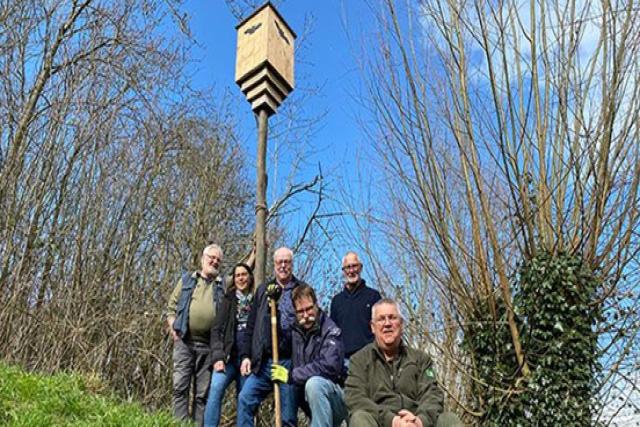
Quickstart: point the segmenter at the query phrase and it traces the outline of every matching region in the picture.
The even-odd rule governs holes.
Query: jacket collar
[[[215,284],[219,284],[223,281],[222,280],[221,276],[216,276],[215,278],[211,279],[208,278],[202,275],[201,275],[199,271],[194,271],[196,272],[192,273],[191,277],[197,280],[198,279],[202,279],[206,284],[217,283]]]
[[[366,286],[366,280],[361,278],[360,280],[352,290],[351,290],[347,287],[347,283],[345,281],[344,288],[344,292],[349,295],[353,295],[359,291]]]
[[[372,344],[372,352],[383,361],[387,362],[385,356],[383,352],[378,346],[375,340],[375,338]],[[407,354],[406,346],[404,342],[404,340],[401,340],[399,347],[398,356],[395,360],[396,360]]]
[[[284,289],[291,289],[295,287],[300,284],[300,281],[293,275],[292,274],[290,281],[287,283],[283,285]],[[268,283],[271,284],[271,283],[280,284],[274,276]]]
[[[225,293],[225,296],[229,298],[236,298],[237,294],[237,290],[234,285],[229,288],[228,287]],[[251,292],[248,293],[244,295],[249,296],[250,294],[251,298],[252,298],[254,294]]]

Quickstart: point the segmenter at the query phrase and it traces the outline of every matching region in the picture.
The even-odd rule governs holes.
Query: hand
[[[223,372],[225,369],[225,363],[221,360],[214,363],[213,368],[215,372]]]
[[[242,360],[240,368],[240,372],[242,376],[248,376],[251,372],[251,360],[248,358],[246,358]]]
[[[416,421],[420,423],[420,424],[410,421],[406,421],[399,416],[395,416],[392,421],[392,427],[423,427],[421,422],[418,417],[417,419],[416,417]]]
[[[173,342],[175,342],[180,339],[179,335],[178,334],[173,328],[173,324],[175,320],[175,317],[171,317],[167,318],[167,323],[170,334],[172,338]]]
[[[274,282],[267,285],[266,291],[266,295],[271,299],[277,301],[280,297],[282,293],[282,287],[278,284]]]
[[[284,383],[288,383],[289,376],[289,372],[285,367],[281,365],[273,364],[271,368],[271,377],[272,381],[277,382]]]
[[[423,427],[422,420],[411,412],[405,409],[403,409],[398,412],[398,416],[400,417],[400,426]]]

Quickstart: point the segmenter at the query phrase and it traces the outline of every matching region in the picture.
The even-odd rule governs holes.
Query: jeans
[[[272,360],[268,359],[262,365],[258,373],[250,375],[245,382],[238,398],[237,423],[237,427],[253,427],[254,423],[253,416],[257,411],[261,402],[273,391],[273,384],[270,375]],[[280,384],[280,389],[282,420],[282,425],[293,427],[297,426],[297,408],[295,391],[292,385],[286,384]],[[279,364],[291,370],[291,359],[279,360]]]
[[[210,371],[211,366],[206,363],[208,358],[209,350],[208,344],[193,341],[184,341],[180,339],[174,342],[173,357],[173,393],[174,413],[175,417],[181,420],[186,420],[189,416],[189,394],[192,377],[195,377],[195,386],[194,407],[192,413],[192,417],[199,425],[202,424],[208,389],[211,376]]]
[[[332,381],[319,376],[313,376],[306,381],[304,388],[304,395],[306,405],[310,411],[311,419],[310,427],[338,427],[347,416],[347,410],[344,398],[344,393],[342,389]]]
[[[211,383],[209,391],[209,395],[204,414],[204,423],[205,427],[218,427],[221,414],[221,409],[224,396],[226,390],[232,381],[236,380],[236,395],[239,394],[247,377],[240,374],[240,362],[238,359],[235,363],[229,363],[225,364],[225,370],[221,372],[213,372],[211,378]]]

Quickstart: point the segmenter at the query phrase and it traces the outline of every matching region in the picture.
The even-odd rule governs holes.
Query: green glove
[[[289,371],[283,366],[275,364],[273,364],[271,368],[271,377],[272,381],[274,381],[282,383],[288,383],[289,375]]]

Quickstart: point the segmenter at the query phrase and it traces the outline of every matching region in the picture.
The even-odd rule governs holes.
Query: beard
[[[308,316],[310,317],[299,319],[298,323],[301,326],[313,325],[314,324],[316,320],[315,316]]]
[[[201,273],[203,275],[206,271],[206,276],[207,280],[212,280],[219,276],[219,269],[212,266],[209,267],[205,268],[204,267]]]

